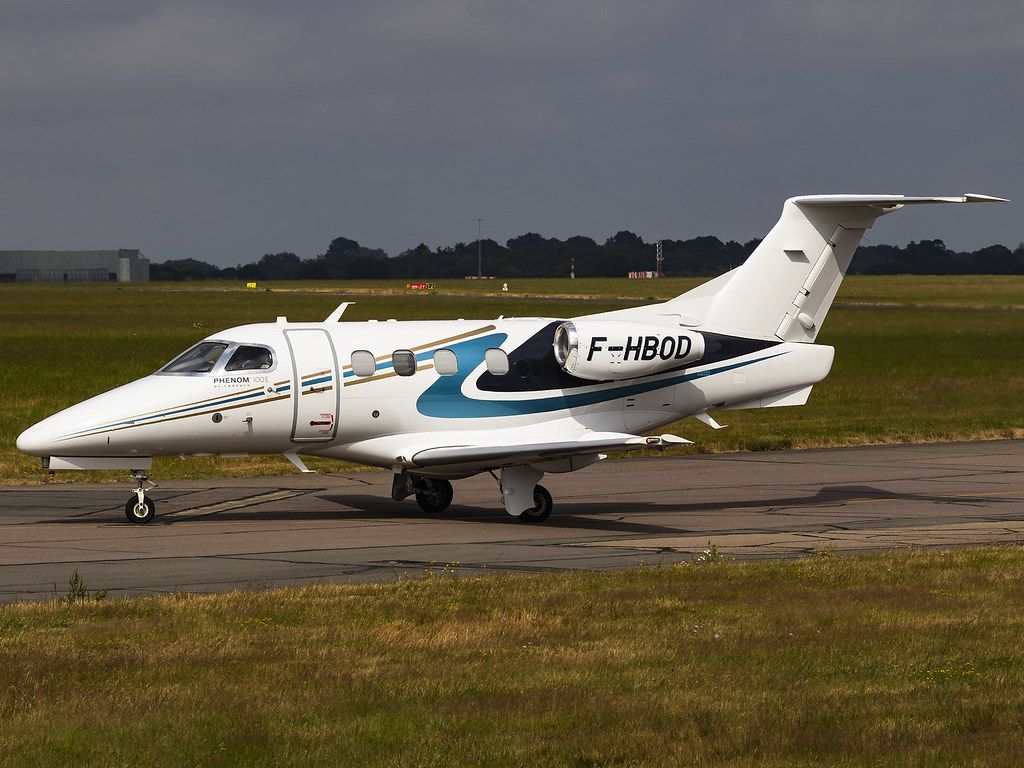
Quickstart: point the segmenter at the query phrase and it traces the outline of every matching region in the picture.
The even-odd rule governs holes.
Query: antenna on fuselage
[[[339,321],[344,312],[346,311],[347,307],[355,303],[355,302],[346,301],[341,303],[333,312],[328,315],[324,322],[327,323],[335,322]]]

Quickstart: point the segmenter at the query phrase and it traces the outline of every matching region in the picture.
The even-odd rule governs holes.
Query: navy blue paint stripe
[[[747,366],[786,354],[781,352],[754,359],[673,377],[581,393],[558,395],[528,400],[471,399],[462,393],[462,385],[468,376],[483,360],[484,351],[488,348],[498,346],[506,339],[505,333],[492,335],[451,346],[460,359],[459,373],[453,376],[441,377],[417,399],[416,408],[422,415],[439,418],[480,418],[536,414],[590,405],[648,392]]]

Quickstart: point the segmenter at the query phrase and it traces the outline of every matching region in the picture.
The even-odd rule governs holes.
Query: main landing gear
[[[129,498],[125,506],[125,514],[128,521],[135,524],[143,524],[148,523],[155,517],[155,503],[151,498],[147,497],[145,485],[148,481],[148,477],[144,472],[132,471],[132,477],[138,481],[138,487]]]
[[[542,523],[551,515],[553,507],[552,497],[545,487],[537,483],[543,478],[544,472],[530,465],[502,467],[500,478],[491,473],[498,483],[504,505],[507,512],[525,523]]]
[[[537,484],[543,473],[529,466],[502,468],[500,479],[494,472],[490,473],[497,481],[506,510],[521,522],[531,524],[542,523],[549,517],[553,509],[552,496],[544,486]],[[391,496],[396,501],[401,501],[414,494],[419,507],[425,512],[435,514],[445,511],[453,501],[454,494],[451,482],[445,479],[431,478],[400,472],[394,475]]]
[[[411,495],[415,495],[417,503],[424,512],[433,513],[441,513],[449,507],[454,497],[454,492],[451,484],[448,480],[415,476],[402,472],[394,475],[391,495],[394,501],[401,501]]]
[[[425,479],[424,487],[416,491],[416,502],[424,512],[433,513],[441,513],[449,507],[455,495],[451,484],[448,480],[440,479]]]

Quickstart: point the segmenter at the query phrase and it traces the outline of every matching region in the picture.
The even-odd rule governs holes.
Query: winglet
[[[671,434],[661,434],[660,439],[664,445],[682,445],[693,444],[693,441]]]
[[[965,202],[995,202],[1006,203],[1011,202],[1010,199],[993,196],[970,193],[964,194]]]

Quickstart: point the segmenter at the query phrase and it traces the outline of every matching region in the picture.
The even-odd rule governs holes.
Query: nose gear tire
[[[137,497],[134,493],[129,499],[125,506],[125,514],[128,521],[135,524],[144,524],[150,522],[153,518],[155,514],[155,504],[150,498],[146,497],[141,505]]]

